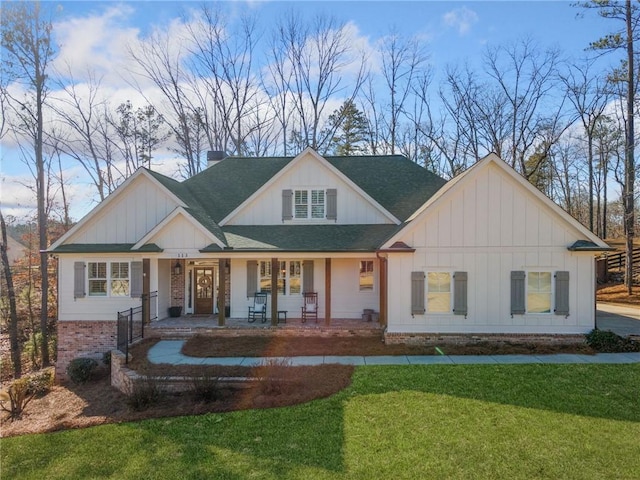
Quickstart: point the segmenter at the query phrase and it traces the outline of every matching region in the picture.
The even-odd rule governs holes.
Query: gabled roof
[[[390,155],[388,156],[330,157],[325,157],[327,161],[337,168],[385,208],[403,222],[448,182],[444,179],[400,155]]]
[[[605,242],[590,231],[567,212],[540,191],[515,170],[494,153],[490,153],[460,175],[447,182],[445,186],[429,199],[409,217],[408,221],[384,244],[387,246],[399,240],[403,233],[404,228],[410,228],[416,219],[423,217],[433,208],[441,202],[448,193],[462,185],[477,172],[491,164],[495,165],[518,183],[527,191],[579,232],[591,243],[601,251],[609,248]],[[574,248],[573,251],[585,250],[582,248]]]
[[[212,244],[202,251],[216,251],[220,249],[268,249],[298,251],[343,251],[356,250],[371,251],[381,246],[399,227],[397,223],[405,221],[447,182],[401,155],[346,157],[322,157],[309,148],[296,157],[228,157],[187,180],[181,182],[159,173],[143,168],[138,171],[66,235],[53,245],[50,251],[61,252],[118,251],[134,251],[150,241],[158,226],[134,244],[114,246],[112,251],[105,245],[90,246],[85,244],[63,245],[65,241],[91,217],[104,208],[138,175],[144,175],[169,193],[179,204],[180,210],[211,233]],[[395,223],[384,225],[280,225],[255,227],[251,226],[221,226],[220,222],[290,166],[291,162],[302,157],[305,153],[310,153],[364,196]]]

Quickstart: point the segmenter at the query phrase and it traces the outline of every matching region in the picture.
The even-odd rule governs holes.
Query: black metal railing
[[[141,305],[117,313],[117,349],[124,354],[128,363],[128,352],[129,346],[135,341],[144,338],[144,328],[149,322],[157,319],[157,291],[147,294],[143,294],[141,298]]]

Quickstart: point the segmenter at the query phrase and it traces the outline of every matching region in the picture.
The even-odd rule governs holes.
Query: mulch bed
[[[235,357],[239,356],[256,357],[272,357],[330,355],[355,355],[359,356],[386,355],[439,355],[443,353],[447,355],[477,355],[569,353],[596,354],[587,344],[550,344],[519,342],[495,342],[481,341],[464,344],[449,344],[443,343],[420,345],[386,345],[380,337],[300,337],[256,336],[222,337],[211,335],[196,335],[187,340],[182,349],[183,354],[194,357]]]

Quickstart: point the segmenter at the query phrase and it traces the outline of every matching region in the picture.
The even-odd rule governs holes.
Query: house
[[[309,148],[293,158],[225,158],[212,152],[209,168],[182,183],[142,167],[48,250],[59,259],[58,367],[61,371],[74,356],[93,355],[115,347],[116,312],[137,306],[143,293],[158,292],[153,301],[161,318],[168,315],[169,307],[177,307],[186,315],[215,315],[220,326],[229,318],[245,318],[256,291],[269,292],[269,318],[277,326],[277,312],[287,310],[290,316],[299,316],[303,291],[318,293],[318,318],[328,324],[334,319],[362,319],[363,308],[377,311],[388,342],[434,334],[576,335],[592,330],[595,320],[595,253],[609,247],[556,205],[492,153],[461,175],[448,182],[401,156],[323,157]]]

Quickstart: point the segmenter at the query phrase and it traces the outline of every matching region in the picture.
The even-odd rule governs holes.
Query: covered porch
[[[386,324],[386,258],[377,257],[372,252],[349,254],[334,258],[316,254],[291,254],[268,258],[259,254],[224,257],[215,255],[181,258],[175,256],[157,259],[158,319],[151,328],[175,328],[186,329],[223,327],[249,329],[272,327],[307,329],[325,328],[379,330]],[[248,322],[248,310],[258,292],[268,294],[266,321]],[[304,292],[317,292],[317,317],[304,322],[300,319]],[[372,316],[365,312],[376,312]]]

